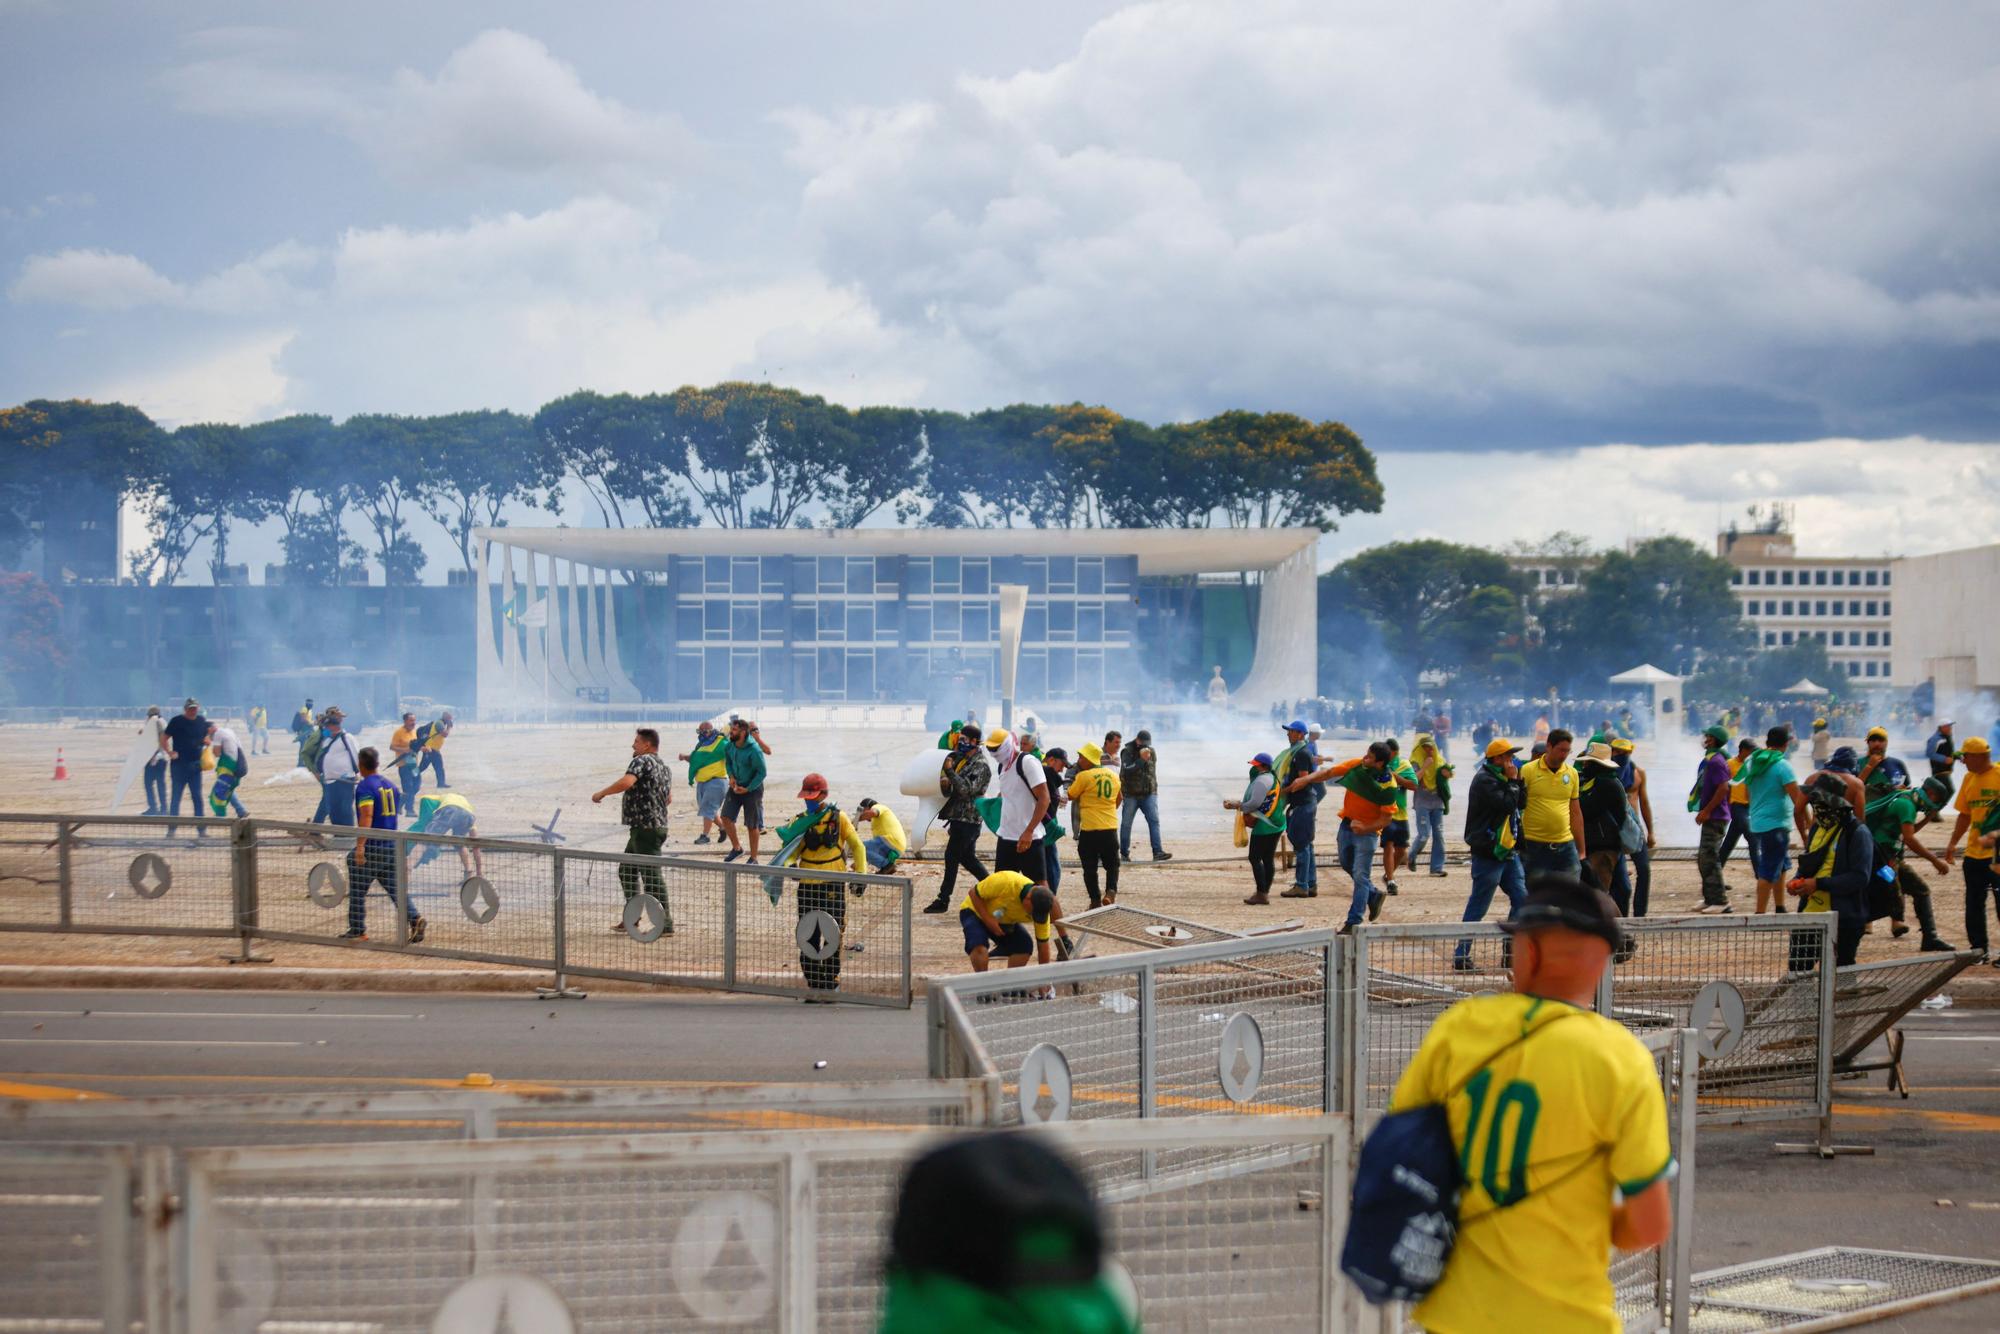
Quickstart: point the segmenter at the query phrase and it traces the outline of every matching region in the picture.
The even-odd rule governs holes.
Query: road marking
[[[27,1100],[71,1101],[82,1100],[118,1100],[117,1096],[89,1090],[41,1084],[0,1080],[0,1098]]]
[[[378,1014],[303,1012],[299,1013],[210,1011],[187,1012],[94,1010],[0,1010],[0,1017],[125,1018],[198,1019],[331,1019],[354,1020],[408,1020],[416,1018],[415,1014]]]
[[[98,1039],[47,1037],[43,1038],[0,1038],[0,1044],[13,1045],[124,1045],[222,1047],[257,1047],[280,1046],[290,1047],[306,1045],[301,1041],[261,1040],[171,1040],[132,1038]]]
[[[1939,1130],[1989,1133],[2000,1132],[2000,1115],[1919,1109],[1915,1108],[1867,1106],[1840,1104],[1835,1107],[1835,1116],[1854,1116],[1878,1118],[1914,1117],[1927,1123]]]

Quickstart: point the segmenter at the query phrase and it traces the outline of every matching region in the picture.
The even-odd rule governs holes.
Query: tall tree
[[[626,506],[635,506],[651,527],[685,527],[694,524],[693,511],[681,483],[686,471],[685,450],[675,438],[677,416],[670,400],[661,396],[605,395],[582,390],[542,406],[534,418],[535,428],[595,505],[605,527],[627,527]]]
[[[1519,582],[1502,555],[1483,549],[1430,539],[1387,544],[1351,556],[1325,578],[1334,582],[1336,603],[1361,610],[1375,628],[1385,657],[1409,687],[1427,672],[1483,680],[1507,677],[1517,670],[1523,623]]]
[[[72,655],[61,625],[62,604],[43,580],[28,572],[0,572],[0,703],[53,701],[60,698],[63,677]]]
[[[407,511],[421,507],[421,496],[432,484],[436,460],[425,439],[426,419],[364,413],[350,418],[339,429],[340,453],[345,463],[355,506],[361,510],[375,538],[376,560],[383,570],[385,585],[395,586],[418,583],[427,557],[408,529]]]
[[[471,532],[476,528],[505,526],[504,509],[513,503],[549,508],[562,481],[562,465],[552,444],[528,419],[511,412],[470,411],[429,418],[422,423],[420,446],[432,464],[418,500],[425,512],[453,538],[466,571],[476,568]]]
[[[1583,574],[1577,592],[1548,600],[1540,615],[1545,630],[1537,676],[1550,680],[1598,686],[1609,675],[1645,662],[1682,675],[1691,675],[1704,660],[1740,655],[1749,649],[1753,638],[1730,586],[1731,566],[1682,537],[1661,537],[1638,543],[1628,552],[1610,552]]]
[[[11,547],[15,554],[30,538],[31,522],[61,523],[116,507],[122,497],[143,496],[158,475],[163,432],[139,410],[120,404],[99,404],[83,400],[36,400],[0,412],[0,553]]]
[[[1331,532],[1339,516],[1356,512],[1380,512],[1383,494],[1373,455],[1346,425],[1332,421],[1315,423],[1289,413],[1259,413],[1237,410],[1223,413],[1196,424],[1191,442],[1202,476],[1230,525],[1244,527],[1314,526]]]

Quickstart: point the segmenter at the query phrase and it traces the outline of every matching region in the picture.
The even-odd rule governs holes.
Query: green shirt
[[[1399,755],[1395,758],[1389,771],[1394,777],[1404,779],[1414,783],[1417,778],[1416,772],[1407,759]],[[1395,819],[1407,822],[1409,815],[1409,804],[1410,790],[1399,785],[1396,789],[1396,812]]]

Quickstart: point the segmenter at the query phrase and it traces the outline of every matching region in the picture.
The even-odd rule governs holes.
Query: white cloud
[[[147,305],[176,303],[184,297],[184,289],[134,255],[92,249],[66,249],[55,253],[29,257],[9,289],[9,297],[16,302],[75,306],[83,309],[117,311]]]
[[[961,340],[983,364],[988,398],[1084,396],[1163,416],[1235,402],[1328,408],[1362,419],[1543,413],[1558,419],[1646,415],[1664,398],[1733,396],[1806,425],[1866,420],[1887,399],[1917,397],[1908,379],[1842,374],[1890,349],[1970,347],[2000,339],[2000,258],[1985,222],[1995,204],[1989,137],[1974,127],[2000,119],[2000,89],[1987,70],[1991,18],[1963,9],[1916,27],[1880,11],[1831,22],[1819,6],[1633,8],[1564,3],[1322,6],[1294,0],[1219,5],[1166,0],[1125,9],[1093,27],[1071,60],[1001,79],[964,79],[942,100],[838,112],[790,111],[807,229],[832,280],[856,285],[918,354],[938,340]]]
[[[404,67],[385,77],[352,76],[317,66],[289,35],[264,29],[210,31],[197,45],[192,57],[163,74],[163,83],[179,109],[214,116],[320,124],[358,142],[388,170],[405,180],[434,184],[469,176],[544,177],[642,193],[659,187],[699,157],[699,144],[680,117],[641,112],[588,89],[575,70],[535,38],[507,29],[485,30],[451,53],[434,76]]]
[[[82,395],[96,400],[121,402],[136,406],[162,425],[170,428],[191,422],[243,423],[277,415],[286,404],[288,379],[279,363],[295,335],[290,331],[264,332],[188,358],[176,359],[136,373],[112,378]]]

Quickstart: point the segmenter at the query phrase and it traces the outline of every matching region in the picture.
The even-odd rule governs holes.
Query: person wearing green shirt
[[[1908,930],[1901,917],[1901,901],[1906,894],[1914,903],[1922,936],[1919,949],[1925,952],[1948,952],[1955,948],[1938,937],[1927,884],[1905,867],[1905,850],[1922,857],[1941,873],[1949,872],[1947,864],[1918,841],[1918,830],[1935,816],[1952,794],[1950,780],[1936,776],[1926,779],[1921,789],[1897,788],[1869,795],[1864,819],[1873,840],[1874,858],[1872,873],[1875,881],[1884,882],[1893,896],[1892,935],[1901,936]]]
[[[689,752],[677,757],[688,765],[688,781],[695,794],[698,812],[702,821],[702,829],[694,844],[709,844],[724,800],[729,790],[725,749],[730,742],[707,718],[698,723],[696,743]]]
[[[738,824],[739,817],[748,824],[749,840],[748,864],[756,864],[763,821],[762,799],[767,770],[763,750],[753,733],[753,726],[741,718],[732,720],[724,753],[728,789],[718,815],[720,827],[729,840],[732,850],[723,860],[732,862],[744,855]]]
[[[1397,868],[1408,863],[1410,842],[1409,792],[1416,786],[1418,776],[1416,770],[1400,752],[1400,744],[1394,736],[1384,740],[1391,754],[1389,777],[1399,780],[1396,792],[1395,813],[1382,837],[1382,851],[1385,891],[1392,896],[1399,892],[1395,876]]]

